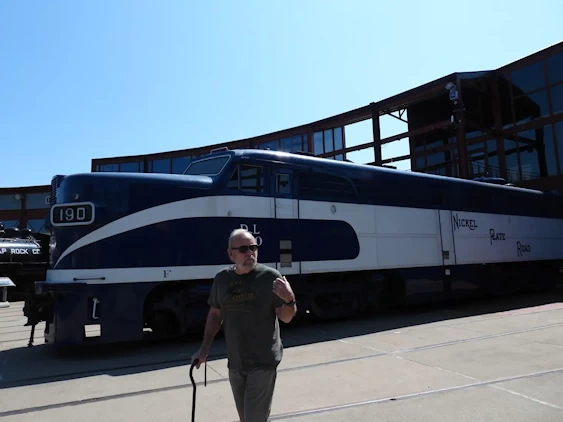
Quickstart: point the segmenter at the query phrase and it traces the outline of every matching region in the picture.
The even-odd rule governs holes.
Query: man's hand
[[[273,284],[273,292],[285,302],[290,302],[296,298],[290,284],[283,275],[283,279],[277,277]]]
[[[197,352],[192,355],[191,361],[192,365],[197,359],[198,363],[196,365],[196,369],[200,369],[199,368],[202,363],[206,362],[208,355],[208,350],[204,349],[205,348],[200,348]]]
[[[295,295],[287,279],[283,275],[283,278],[277,278],[273,283],[273,292],[285,302],[287,303],[295,300]],[[288,323],[292,320],[296,313],[297,309],[295,304],[292,306],[287,306],[283,305],[275,309],[276,314],[279,319],[284,322]]]

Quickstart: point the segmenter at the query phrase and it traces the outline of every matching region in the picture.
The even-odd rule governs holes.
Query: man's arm
[[[286,323],[288,323],[292,320],[295,315],[297,311],[297,307],[296,304],[291,305],[293,306],[288,306],[284,304],[280,307],[275,308],[275,311],[278,318],[282,321]]]
[[[206,361],[213,341],[222,324],[222,317],[221,310],[217,308],[211,307],[208,313],[204,333],[204,337],[200,348],[192,357],[192,362],[198,360],[196,367],[199,368],[200,364]]]
[[[204,336],[202,344],[202,348],[208,352],[214,339],[222,324],[222,317],[220,309],[211,307],[208,313],[206,324],[204,332]]]

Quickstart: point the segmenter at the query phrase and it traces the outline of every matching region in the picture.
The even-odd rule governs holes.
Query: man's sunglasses
[[[241,253],[245,253],[249,250],[251,250],[253,252],[254,252],[258,250],[258,245],[246,245],[236,248],[230,248],[233,250],[237,250]]]

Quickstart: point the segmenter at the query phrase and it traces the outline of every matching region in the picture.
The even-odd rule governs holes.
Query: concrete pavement
[[[467,421],[484,420],[513,421],[563,421],[563,289],[555,292],[494,300],[468,302],[462,305],[412,310],[398,314],[320,324],[283,330],[285,352],[279,372],[271,420],[322,421]],[[7,421],[171,421],[191,421],[192,389],[189,377],[189,358],[198,346],[198,342],[176,342],[118,347],[93,351],[84,355],[56,356],[42,340],[42,326],[37,326],[35,347],[26,348],[30,328],[25,326],[20,303],[12,303],[9,309],[0,309],[0,346],[2,351],[0,417]],[[198,381],[196,421],[236,421],[237,417],[228,380],[223,340],[217,338],[207,370],[208,386],[203,386],[203,369],[193,371]]]

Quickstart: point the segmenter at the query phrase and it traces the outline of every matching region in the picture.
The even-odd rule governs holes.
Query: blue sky
[[[110,0],[83,1],[3,0],[0,5],[0,142],[2,154],[1,187],[49,184],[53,175],[90,171],[91,158],[141,154],[193,147],[255,136],[316,120],[385,98],[456,71],[494,69],[561,40],[562,1],[537,0],[522,7],[522,2],[476,0],[469,2],[408,0],[404,2],[315,0],[249,1],[218,0],[211,2],[180,1]],[[363,143],[370,132],[359,128],[348,135],[352,143]],[[389,146],[384,149],[384,158],[406,153],[398,146]],[[397,133],[396,126],[388,126],[382,121],[383,135]],[[352,157],[357,162],[368,156]]]

